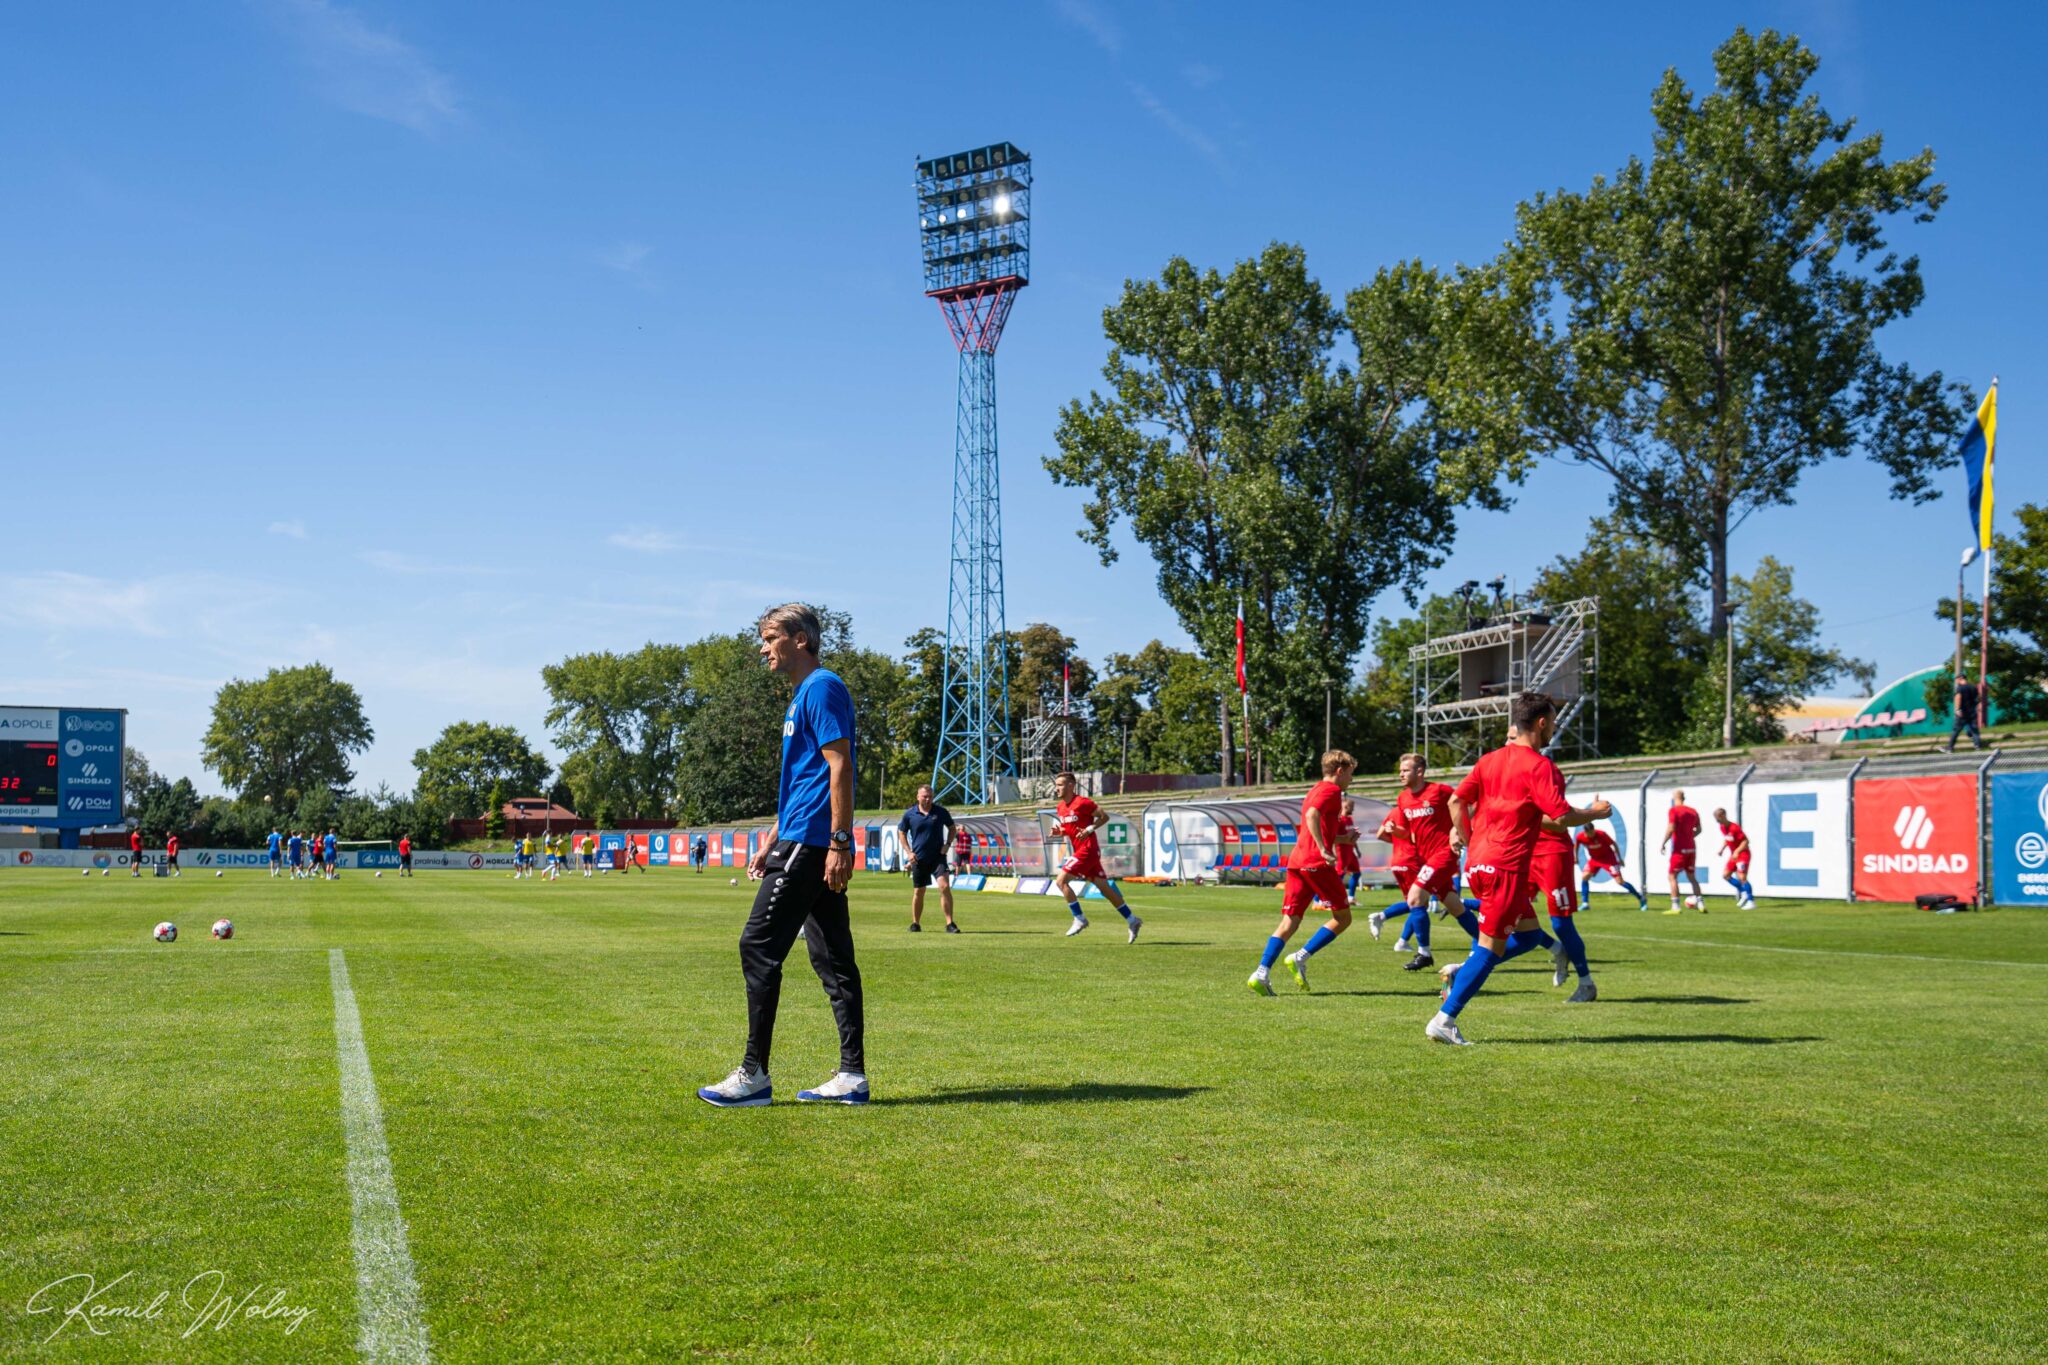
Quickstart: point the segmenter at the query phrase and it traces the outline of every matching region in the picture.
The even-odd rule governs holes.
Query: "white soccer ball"
[[[231,939],[234,935],[234,926],[230,920],[223,918],[216,921],[212,926],[211,933],[215,939],[224,940]]]
[[[383,874],[382,870],[378,870],[375,874],[375,877],[381,879]]]
[[[736,887],[738,883],[736,877],[729,879],[729,885]]]
[[[1700,905],[1700,901],[1699,897],[1688,895],[1683,898],[1683,906],[1687,909],[1698,909]]]
[[[101,875],[104,877],[110,875],[110,868],[101,868]]]
[[[82,875],[88,878],[91,874],[91,868],[82,869]]]
[[[217,869],[215,872],[215,876],[218,878],[224,876],[224,871]]]
[[[174,923],[167,921],[158,923],[153,931],[156,941],[163,943],[170,943],[176,940],[178,931]]]

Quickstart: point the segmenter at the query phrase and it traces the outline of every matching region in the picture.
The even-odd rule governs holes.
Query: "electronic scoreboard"
[[[43,824],[65,827],[85,827],[118,824],[122,815],[125,711],[0,706],[0,823]]]

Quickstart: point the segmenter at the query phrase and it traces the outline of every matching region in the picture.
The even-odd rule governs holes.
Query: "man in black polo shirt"
[[[947,856],[954,824],[950,811],[935,803],[933,788],[927,784],[918,789],[915,805],[905,811],[899,826],[913,878],[912,918],[909,931],[919,933],[926,886],[937,884],[948,933],[960,933],[954,915],[953,900]]]
[[[1960,675],[1956,680],[1952,732],[1946,747],[1947,752],[1953,752],[1957,738],[1967,730],[1975,747],[1981,750],[1984,746],[1979,726],[1980,689],[1977,684]]]

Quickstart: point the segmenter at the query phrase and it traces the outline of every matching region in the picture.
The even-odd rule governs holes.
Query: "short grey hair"
[[[820,653],[822,629],[818,615],[812,607],[799,602],[793,602],[771,608],[761,616],[758,628],[763,630],[770,625],[779,626],[785,635],[794,636],[800,633],[805,637],[807,651],[815,657]]]

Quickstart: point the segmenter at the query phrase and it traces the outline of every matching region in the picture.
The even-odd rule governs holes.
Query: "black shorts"
[[[400,855],[400,860],[399,865],[402,870],[410,870],[412,867],[412,855],[408,854]]]
[[[920,889],[930,886],[935,878],[951,876],[949,864],[942,859],[916,859],[912,869],[913,887]]]

